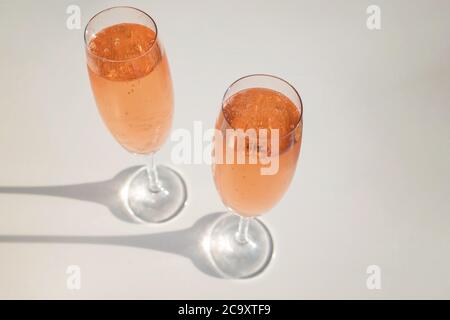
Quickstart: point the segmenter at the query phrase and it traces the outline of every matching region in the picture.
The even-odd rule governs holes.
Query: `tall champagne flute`
[[[157,27],[153,19],[143,11],[130,7],[114,7],[102,11],[91,18],[86,27],[84,36],[86,48],[87,64],[91,86],[98,109],[105,124],[117,141],[129,152],[147,156],[147,164],[136,172],[124,187],[122,196],[128,210],[140,222],[163,222],[175,216],[183,207],[186,199],[186,189],[182,178],[173,170],[164,166],[155,166],[154,155],[166,140],[170,130],[173,114],[173,89],[167,57],[158,35]]]
[[[209,245],[210,254],[216,266],[224,276],[239,278],[251,277],[259,273],[269,264],[273,251],[272,236],[262,222],[255,218],[271,209],[282,197],[287,189],[294,174],[300,151],[303,122],[302,118],[303,110],[301,98],[295,88],[280,78],[268,75],[257,74],[244,77],[234,82],[227,90],[224,96],[221,109],[216,124],[216,133],[214,141],[213,174],[216,187],[224,203],[231,213],[224,215],[215,223],[210,234]],[[232,134],[238,130],[244,131],[245,135]],[[241,148],[237,140],[243,137]],[[255,135],[246,134],[252,130]]]

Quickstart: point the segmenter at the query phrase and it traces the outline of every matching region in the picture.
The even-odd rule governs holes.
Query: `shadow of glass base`
[[[122,171],[110,180],[88,183],[66,185],[44,186],[0,186],[0,193],[21,194],[42,195],[67,198],[96,203],[106,206],[115,217],[123,221],[133,223],[142,223],[142,221],[135,218],[134,214],[130,212],[129,208],[124,201],[123,191],[128,182],[141,166],[133,166]]]
[[[211,261],[208,250],[207,244],[211,226],[223,213],[213,213],[206,215],[200,219],[190,228],[174,231],[150,234],[123,236],[51,236],[39,235],[33,236],[11,235],[0,235],[0,243],[31,243],[80,244],[96,244],[122,246],[148,249],[175,254],[189,258],[198,269],[207,275],[218,278],[223,278],[216,269]]]

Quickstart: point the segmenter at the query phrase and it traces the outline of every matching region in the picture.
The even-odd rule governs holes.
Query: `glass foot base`
[[[240,217],[234,214],[224,214],[215,224],[212,229],[210,238],[209,247],[211,257],[217,269],[221,272],[223,276],[230,278],[247,278],[255,276],[263,271],[269,263],[272,257],[273,249],[273,243],[272,238],[268,230],[260,220],[254,218],[250,222],[248,232],[248,242],[244,243],[239,242],[236,238]]]
[[[157,192],[151,192],[149,188],[149,180],[146,167],[142,167],[131,177],[125,190],[124,199],[130,212],[138,221],[143,222],[157,223],[166,221],[172,218],[178,214],[184,206],[187,198],[186,186],[181,176],[176,172],[170,168],[163,166],[156,166],[161,187],[161,191]]]

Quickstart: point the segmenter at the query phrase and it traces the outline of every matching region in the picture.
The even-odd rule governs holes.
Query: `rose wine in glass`
[[[90,42],[88,47],[90,54],[107,59],[100,64],[93,63],[88,69],[91,84],[100,113],[105,123],[113,135],[121,145],[131,152],[142,154],[147,154],[157,151],[165,141],[170,129],[173,110],[173,95],[168,63],[166,54],[161,56],[159,48],[152,49],[157,53],[139,57],[145,52],[149,50],[155,42],[156,33],[149,28],[139,24],[129,23],[121,23],[106,28],[98,32]],[[136,59],[130,63],[125,62],[120,64],[119,60]]]
[[[114,7],[100,12],[91,19],[86,27],[85,34],[86,51],[88,72],[92,90],[101,116],[108,129],[119,143],[129,152],[148,156],[148,164],[136,172],[124,188],[124,200],[129,211],[140,222],[161,222],[169,219],[178,213],[184,205],[186,197],[185,185],[181,177],[172,169],[154,164],[154,155],[161,147],[167,138],[171,128],[173,113],[173,93],[172,84],[167,56],[158,35],[156,24],[150,16],[140,10],[129,7]]]
[[[287,189],[294,175],[300,151],[302,132],[302,103],[299,94],[289,83],[277,77],[266,75],[251,75],[240,79],[233,83],[225,93],[220,113],[216,123],[216,133],[214,143],[213,175],[216,187],[224,203],[231,213],[223,216],[217,221],[211,232],[210,247],[211,255],[218,269],[226,276],[237,278],[251,277],[261,272],[269,263],[273,250],[272,239],[268,230],[256,217],[268,211],[280,200]],[[226,134],[240,131],[245,133],[254,132],[243,136]],[[243,139],[239,148],[238,138]]]

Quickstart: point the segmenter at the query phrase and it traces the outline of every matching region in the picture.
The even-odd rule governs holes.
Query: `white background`
[[[450,1],[440,1],[115,1],[12,1],[0,0],[0,149],[0,298],[223,298],[227,299],[254,298],[450,298],[450,58]],[[242,281],[219,279],[199,268],[199,257],[188,258],[196,248],[196,229],[191,228],[194,222],[225,210],[214,188],[209,165],[181,165],[173,166],[185,177],[189,190],[188,204],[184,211],[172,221],[159,225],[137,225],[120,220],[103,204],[73,199],[77,195],[92,199],[110,194],[104,184],[94,187],[34,189],[28,187],[82,184],[112,179],[117,173],[139,162],[117,144],[101,122],[90,89],[85,64],[82,30],[68,30],[66,9],[69,4],[79,5],[82,13],[82,29],[95,12],[117,4],[134,5],[155,17],[171,63],[176,99],[174,127],[192,129],[194,120],[202,121],[206,129],[213,126],[224,91],[231,82],[243,75],[254,73],[269,73],[285,78],[299,90],[304,102],[304,130],[302,152],[296,175],[283,200],[263,219],[274,235],[275,256],[267,270],[256,278]],[[366,289],[366,267],[373,264],[380,265],[382,272],[382,289],[373,291]],[[372,32],[366,28],[366,9],[372,3],[381,7],[382,30]],[[66,286],[66,267],[79,264],[81,271],[81,290],[68,290]],[[32,235],[90,237],[76,239],[90,243],[60,243],[61,238],[45,238],[53,243],[19,243]],[[168,141],[158,157],[159,162],[170,163],[172,142]],[[95,243],[99,236],[111,236],[109,244]],[[133,235],[144,235],[139,241],[129,241]],[[24,187],[12,194],[11,186]]]

